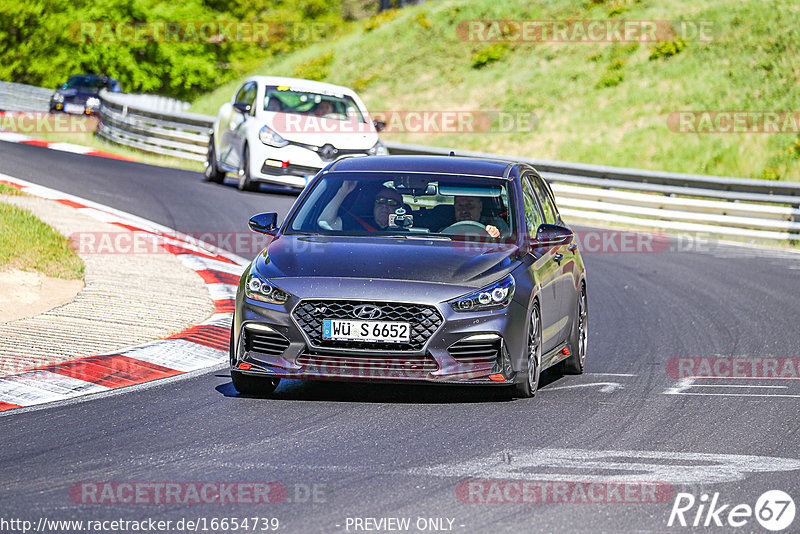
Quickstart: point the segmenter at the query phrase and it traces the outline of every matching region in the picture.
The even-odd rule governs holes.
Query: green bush
[[[471,66],[475,69],[479,69],[496,62],[503,58],[509,50],[509,46],[504,43],[496,43],[484,48],[473,52],[471,60]]]
[[[654,60],[662,58],[667,58],[676,55],[680,52],[687,46],[687,42],[682,39],[678,39],[673,41],[665,41],[657,43],[653,48],[649,57],[650,60]]]
[[[364,25],[364,32],[370,32],[376,29],[382,25],[394,19],[400,15],[400,9],[388,9],[370,17]]]

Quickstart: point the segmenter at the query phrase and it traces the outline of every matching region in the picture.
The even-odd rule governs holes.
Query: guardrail
[[[152,100],[141,99],[141,95],[133,95],[116,94],[103,91],[100,95],[101,104],[99,112],[100,120],[98,126],[97,135],[109,141],[149,152],[197,161],[204,161],[210,133],[214,118],[210,116],[179,111],[159,110]]]
[[[572,163],[409,144],[392,143],[387,145],[392,154],[447,155],[452,151],[461,156],[487,158],[528,163],[535,167],[551,184],[558,201],[560,211],[566,218],[677,231],[707,233],[764,240],[800,241],[800,182],[783,182],[674,173]]]
[[[0,111],[48,112],[50,99],[54,91],[46,88],[16,83],[0,81]]]
[[[696,232],[763,240],[800,241],[800,183],[697,175],[581,164],[409,144],[388,143],[391,154],[447,155],[452,151],[461,156],[487,158],[530,163],[552,184],[558,199],[561,213],[568,219],[686,232]],[[104,93],[101,98],[99,135],[111,141],[151,152],[204,162],[210,132],[215,117],[191,113],[155,111],[139,103],[126,102],[120,95]]]

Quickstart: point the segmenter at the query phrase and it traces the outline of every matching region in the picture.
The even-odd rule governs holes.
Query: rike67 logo
[[[772,531],[781,531],[789,527],[794,521],[796,509],[794,501],[790,495],[780,490],[772,490],[764,492],[757,500],[754,507],[744,503],[738,504],[723,503],[718,492],[710,496],[704,493],[698,498],[689,493],[677,493],[667,524],[668,527],[678,526],[687,527],[732,527],[737,528],[750,524],[753,518],[765,529]]]

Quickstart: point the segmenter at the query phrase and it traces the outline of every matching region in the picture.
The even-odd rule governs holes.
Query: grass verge
[[[0,270],[16,269],[37,271],[48,276],[67,279],[83,279],[84,263],[69,246],[69,240],[54,229],[35,217],[28,211],[10,204],[0,202]],[[17,190],[0,183],[0,193],[6,194],[7,189]]]

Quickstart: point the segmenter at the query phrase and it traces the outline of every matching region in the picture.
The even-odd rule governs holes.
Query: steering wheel
[[[444,228],[439,232],[442,233],[454,234],[461,230],[467,232],[472,229],[480,229],[482,233],[489,235],[487,231],[486,233],[485,225],[479,222],[475,221],[459,221]]]

